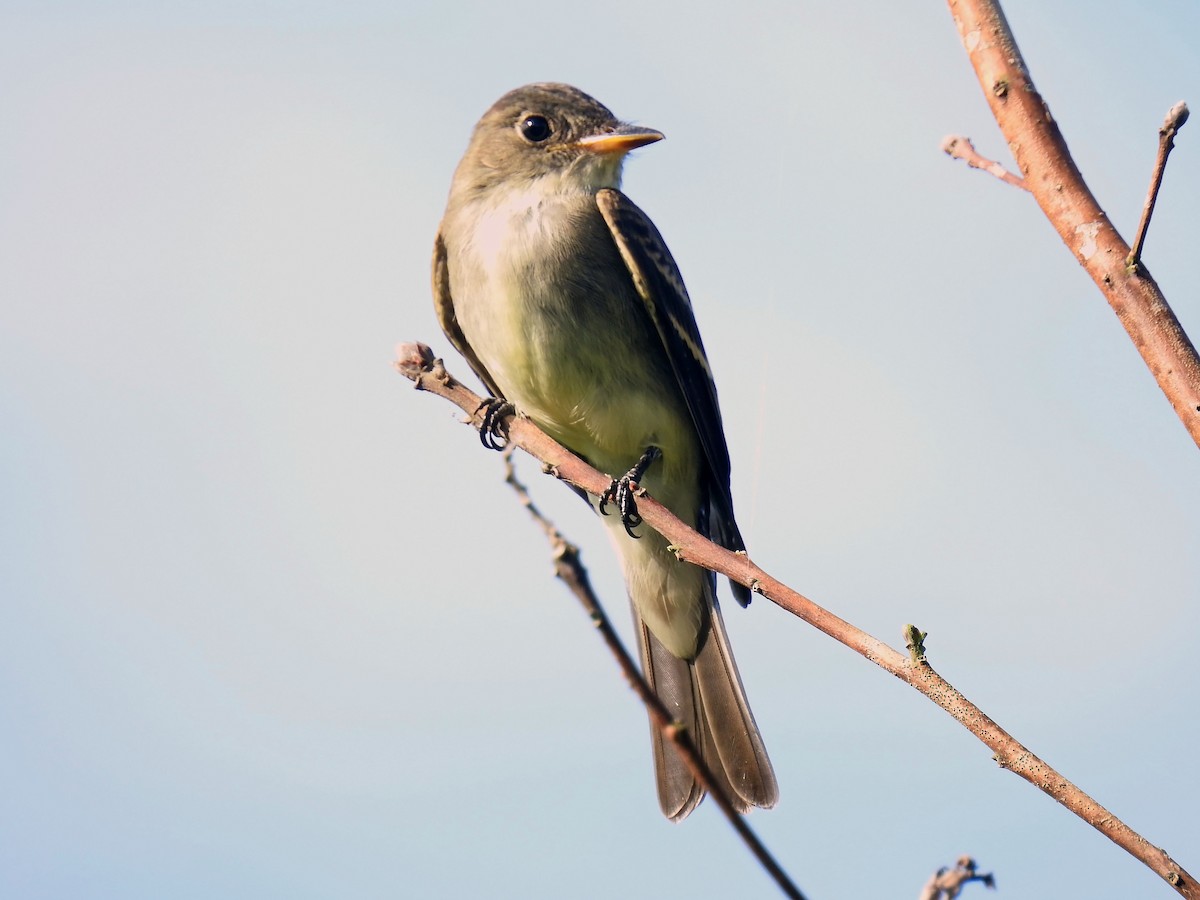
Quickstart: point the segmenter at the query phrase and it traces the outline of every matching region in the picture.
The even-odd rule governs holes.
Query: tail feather
[[[649,630],[635,610],[635,626],[638,632],[643,672],[650,687],[663,703],[674,720],[683,724],[696,740],[700,739],[702,719],[698,715],[700,696],[691,674],[689,663],[673,655]],[[704,798],[704,791],[673,746],[665,740],[660,730],[651,718],[650,727],[658,797],[662,813],[671,821],[682,821]]]
[[[635,611],[643,668],[647,681],[675,719],[687,727],[707,764],[739,812],[746,812],[751,806],[772,807],[778,800],[778,789],[773,770],[744,693],[718,608],[712,603],[708,633],[694,661],[675,657],[647,628]],[[659,800],[663,814],[673,821],[682,821],[700,802],[706,793],[675,750],[651,721],[651,735]]]
[[[778,787],[770,760],[746,698],[731,650],[719,608],[714,601],[710,611],[709,632],[691,668],[701,701],[702,716],[713,734],[712,749],[716,752],[705,758],[711,768],[724,770],[735,794],[749,806],[771,808],[778,802]]]

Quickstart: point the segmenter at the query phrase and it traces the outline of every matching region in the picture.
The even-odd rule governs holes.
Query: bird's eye
[[[522,120],[518,127],[521,134],[525,139],[533,143],[541,143],[551,136],[551,126],[547,119],[540,115],[529,115]]]

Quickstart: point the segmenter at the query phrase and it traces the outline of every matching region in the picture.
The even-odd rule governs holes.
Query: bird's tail
[[[685,725],[706,763],[737,810],[744,813],[751,807],[771,808],[778,800],[778,788],[773,769],[746,699],[717,603],[711,596],[712,579],[705,579],[706,602],[710,611],[707,633],[694,660],[676,658],[648,629],[635,609],[635,625],[639,638],[643,669],[647,680],[675,720]],[[651,721],[651,733],[659,800],[663,813],[673,821],[682,821],[703,799],[705,791],[674,748]]]

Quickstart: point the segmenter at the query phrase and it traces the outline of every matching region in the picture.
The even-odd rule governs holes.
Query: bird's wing
[[[601,189],[596,196],[597,204],[659,336],[691,415],[708,464],[707,487],[711,506],[705,531],[720,544],[731,550],[744,550],[745,546],[734,519],[730,483],[730,462],[715,386],[688,295],[678,268],[660,234],[652,222],[632,201],[616,189]],[[749,602],[749,590],[735,583],[733,589],[738,601],[744,605]]]
[[[432,283],[435,311],[442,329],[454,347],[467,361],[473,370],[482,381],[493,398],[505,399],[500,390],[467,341],[456,319],[453,300],[450,289],[447,249],[440,230],[435,239],[432,266]]]

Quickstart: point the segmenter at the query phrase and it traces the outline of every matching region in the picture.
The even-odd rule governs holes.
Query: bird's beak
[[[664,135],[660,131],[629,125],[621,125],[611,132],[589,135],[579,140],[576,145],[597,155],[624,154],[636,148],[664,139]]]

